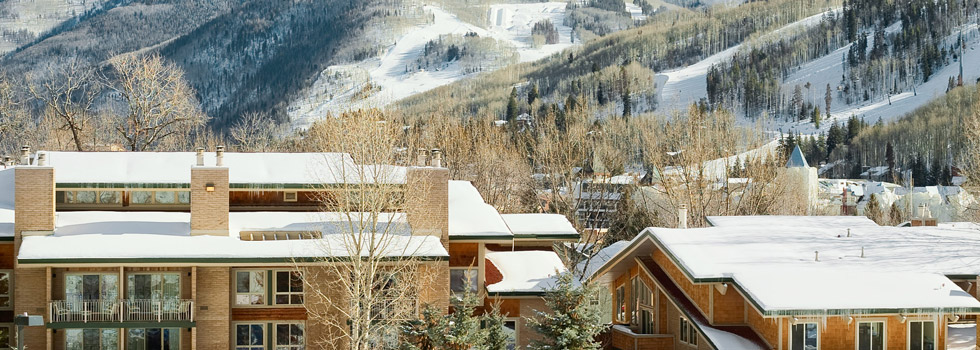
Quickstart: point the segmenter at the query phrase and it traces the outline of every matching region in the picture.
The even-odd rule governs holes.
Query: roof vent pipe
[[[37,166],[43,167],[47,166],[46,152],[38,152],[37,157]]]
[[[223,166],[223,162],[224,150],[226,148],[222,145],[218,145],[216,151],[216,166]]]
[[[863,246],[861,248],[861,253],[860,257],[863,258],[865,258],[865,250]]]
[[[10,156],[3,156],[2,163],[5,168],[13,165],[12,161]]]
[[[21,147],[20,164],[22,165],[29,165],[30,163],[30,146],[25,145]]]
[[[815,260],[813,261],[819,262],[819,251],[815,251],[814,254],[815,252]]]
[[[204,148],[199,146],[196,150],[196,165],[199,166],[204,166]]]
[[[683,229],[688,229],[688,208],[686,204],[682,204],[678,210],[678,228]]]
[[[428,150],[420,148],[417,153],[417,166],[422,167],[426,166],[428,154]]]
[[[438,148],[435,148],[431,150],[432,159],[431,157],[431,166],[436,168],[440,168],[441,166],[442,157],[441,152]]]

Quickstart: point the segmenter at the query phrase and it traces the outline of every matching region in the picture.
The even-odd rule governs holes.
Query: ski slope
[[[8,31],[13,32],[24,31],[36,36],[45,33],[65,21],[96,7],[104,5],[105,0],[7,0],[0,2],[0,13],[6,13],[6,16],[0,16],[0,31]],[[18,45],[13,39],[0,35],[0,54],[15,50]]]
[[[659,110],[660,114],[671,114],[679,112],[685,112],[690,104],[707,97],[706,91],[707,87],[706,80],[707,73],[712,66],[729,60],[747,44],[743,42],[706,58],[694,64],[678,69],[670,70],[657,75],[657,86],[663,87],[658,91]],[[825,12],[794,22],[765,35],[762,40],[776,36],[787,31],[808,27],[819,24]],[[839,8],[827,11],[839,11]]]
[[[832,102],[830,117],[823,121],[819,130],[807,121],[778,123],[773,125],[784,131],[807,134],[813,134],[828,130],[834,122],[843,122],[853,115],[873,124],[880,119],[885,122],[894,120],[922,106],[939,97],[945,95],[949,77],[956,78],[959,74],[960,60],[951,60],[949,64],[934,73],[929,80],[916,86],[914,91],[906,91],[888,98],[880,98],[848,105],[836,97]],[[813,100],[823,108],[823,98],[827,83],[834,89],[839,85],[843,74],[843,57],[849,49],[849,45],[806,64],[802,68],[788,77],[783,85],[783,91],[792,92],[795,85],[803,85],[809,82],[816,87],[817,93]],[[973,84],[980,76],[980,32],[975,22],[962,27],[967,46],[963,53],[964,84]],[[961,33],[958,31],[945,39],[945,46],[952,45]],[[901,26],[895,25],[886,28],[886,32],[897,32]]]
[[[294,128],[304,129],[314,121],[324,117],[329,113],[336,113],[350,108],[382,107],[388,104],[467,77],[456,63],[450,63],[440,69],[406,73],[406,67],[412,65],[423,52],[426,43],[443,35],[474,32],[483,37],[493,38],[513,45],[521,62],[532,61],[554,54],[574,45],[571,41],[571,28],[563,25],[566,4],[562,2],[547,3],[509,4],[492,5],[488,12],[490,22],[487,29],[461,20],[454,15],[436,6],[424,6],[425,11],[433,16],[433,22],[412,28],[405,33],[381,56],[352,64],[332,66],[322,71],[316,82],[305,92],[304,96],[292,102],[287,110]],[[531,37],[531,29],[536,22],[549,19],[559,32],[559,43],[534,48]]]

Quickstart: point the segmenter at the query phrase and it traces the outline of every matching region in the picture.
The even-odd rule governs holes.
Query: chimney
[[[216,156],[216,166],[220,167],[223,166],[223,161],[224,151],[225,147],[223,145],[219,145],[218,147],[217,145]]]
[[[937,219],[933,218],[930,211],[925,203],[922,203],[918,205],[916,217],[911,220],[911,224],[913,227],[924,226],[937,226],[938,224]]]
[[[204,166],[204,148],[199,146],[196,150],[196,165],[199,166]]]
[[[191,235],[227,236],[229,232],[229,169],[220,165],[223,151],[220,147],[216,153],[219,166],[205,167],[203,159],[203,148],[197,148],[197,166],[191,167],[191,201],[190,205],[191,219]]]
[[[442,159],[441,152],[438,148],[434,148],[431,152],[432,157],[431,160],[431,166],[436,168],[440,168]]]
[[[419,166],[409,167],[406,174],[405,209],[410,227],[413,235],[420,236],[426,235],[439,237],[444,246],[448,246],[448,192],[449,170],[441,167],[441,157],[438,150],[434,150],[433,166],[425,166],[424,161],[426,150],[419,150]]]
[[[20,164],[23,165],[29,165],[30,163],[30,147],[26,145],[21,147]]]
[[[427,162],[428,152],[426,149],[420,148],[417,153],[417,159],[416,166],[421,167],[425,167]]]
[[[688,229],[688,208],[686,204],[682,204],[678,210],[678,229]]]
[[[46,167],[47,165],[46,152],[37,152],[37,163],[36,161],[37,166],[42,167]]]
[[[24,235],[43,235],[52,233],[55,228],[55,187],[54,168],[47,166],[42,166],[19,166],[14,168],[14,199],[16,208],[14,215],[15,247],[13,256],[17,256]],[[42,152],[38,157],[44,157]]]

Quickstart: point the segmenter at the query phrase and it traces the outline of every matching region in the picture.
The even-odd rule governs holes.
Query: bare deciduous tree
[[[239,151],[248,152],[265,152],[280,151],[282,147],[282,138],[286,133],[286,128],[282,125],[277,123],[267,115],[259,113],[245,113],[242,118],[235,122],[229,131],[229,135],[238,146]]]
[[[410,190],[400,184],[399,177],[406,175],[390,165],[398,163],[402,156],[397,145],[400,127],[388,122],[379,110],[370,110],[345,113],[337,117],[329,117],[310,128],[307,141],[321,151],[345,153],[351,155],[347,161],[327,161],[320,167],[326,176],[344,181],[327,181],[322,191],[325,215],[335,218],[331,239],[322,240],[321,250],[335,255],[357,257],[339,262],[331,258],[301,269],[312,297],[307,303],[315,325],[326,330],[322,339],[313,339],[326,348],[370,349],[385,348],[397,341],[398,327],[403,321],[418,318],[419,304],[428,300],[442,300],[448,295],[448,287],[435,280],[438,272],[427,262],[417,256],[424,249],[419,243],[422,237],[413,237],[402,209],[408,197],[415,201],[428,192],[424,189]],[[438,293],[443,287],[446,293]]]
[[[196,127],[202,125],[207,121],[207,117],[201,110],[193,89],[186,81],[181,70],[172,64],[164,61],[159,55],[141,56],[128,55],[117,58],[112,64],[116,71],[115,78],[109,85],[125,103],[125,115],[117,124],[116,129],[125,142],[127,148],[133,151],[143,151],[164,146],[169,142],[185,137]]]
[[[45,107],[45,113],[58,121],[59,128],[70,133],[71,139],[77,151],[84,151],[86,147],[83,142],[84,135],[91,123],[93,104],[102,90],[101,85],[97,82],[94,68],[86,65],[77,60],[72,60],[60,67],[48,77],[35,77],[29,76],[28,79],[36,82],[27,84],[28,90],[33,97],[43,103]]]

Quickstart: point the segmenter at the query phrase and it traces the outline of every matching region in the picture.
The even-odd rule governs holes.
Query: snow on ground
[[[5,9],[8,14],[0,18],[0,31],[8,31],[12,32],[25,31],[33,35],[40,35],[67,20],[97,6],[101,6],[104,0],[8,0],[0,3],[0,9]],[[0,35],[0,54],[15,50],[18,45],[10,38]]]
[[[730,60],[734,55],[740,51],[745,43],[740,43],[691,65],[681,68],[667,71],[657,75],[657,86],[661,87],[658,91],[660,104],[658,109],[661,114],[670,114],[676,112],[685,112],[690,104],[703,98],[707,98],[706,91],[707,87],[706,76],[711,66]],[[772,37],[786,31],[815,25],[819,23],[825,13],[820,13],[787,25],[768,34],[764,37]],[[839,11],[837,8],[829,11]]]
[[[976,350],[976,324],[950,324],[947,329],[947,350]]]
[[[630,14],[631,18],[635,21],[641,21],[646,20],[647,16],[642,13],[642,8],[631,1],[626,0],[626,9]]]
[[[959,73],[959,61],[950,60],[950,64],[935,72],[930,80],[917,86],[914,91],[908,91],[886,98],[848,105],[834,95],[831,111],[831,117],[821,123],[821,131],[828,130],[834,121],[842,122],[853,115],[860,117],[871,124],[880,119],[886,122],[900,117],[916,109],[945,94],[949,77],[956,77]],[[803,85],[809,82],[816,87],[816,91],[812,93],[814,101],[822,106],[824,93],[827,83],[834,89],[839,85],[843,74],[843,57],[849,49],[849,45],[806,64],[788,77],[783,86],[783,90],[791,93],[795,85]],[[963,33],[967,40],[967,48],[964,52],[964,83],[974,83],[980,75],[980,37],[976,22],[965,26]],[[777,127],[783,130],[811,134],[817,131],[810,122],[783,123]],[[957,31],[945,39],[950,46],[961,33]],[[886,32],[892,33],[899,30],[901,26],[893,25],[886,28]]]
[[[424,6],[425,10],[433,15],[434,21],[408,30],[381,56],[353,64],[332,66],[324,70],[313,86],[306,91],[305,96],[292,102],[288,112],[294,128],[304,128],[331,112],[335,113],[349,108],[366,107],[378,107],[466,78],[459,66],[453,62],[440,70],[406,73],[406,67],[412,65],[423,52],[426,43],[448,34],[463,34],[474,32],[483,37],[489,37],[512,44],[516,49],[522,62],[531,61],[543,58],[577,44],[571,43],[571,28],[563,24],[566,3],[562,2],[541,3],[492,5],[488,13],[491,17],[489,30],[464,21],[436,6]],[[549,19],[557,28],[560,38],[559,43],[538,48],[532,46],[531,29],[536,22]],[[375,90],[365,89],[369,82]]]

